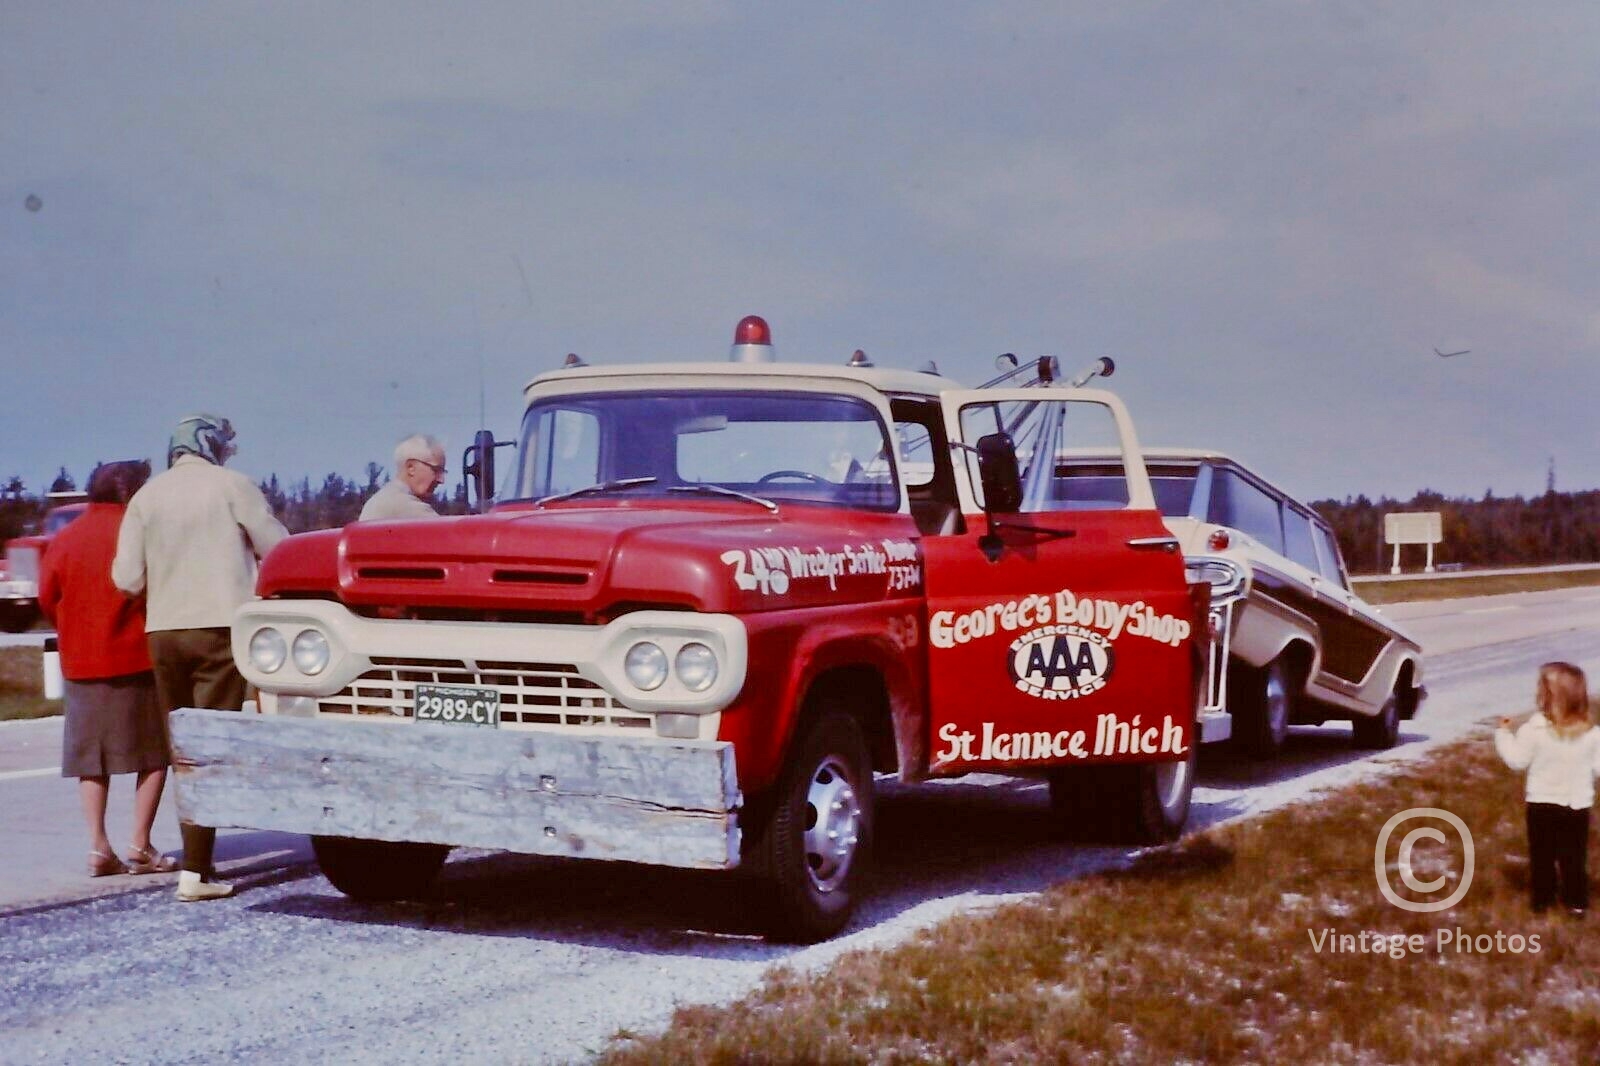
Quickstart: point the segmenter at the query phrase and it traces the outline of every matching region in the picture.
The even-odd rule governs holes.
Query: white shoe
[[[188,902],[225,898],[233,895],[234,887],[231,883],[202,880],[196,875],[186,872],[180,875],[180,880],[175,894],[179,901]]]

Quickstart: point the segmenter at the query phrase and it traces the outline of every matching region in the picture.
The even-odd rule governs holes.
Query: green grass
[[[1432,600],[1600,585],[1600,570],[1581,570],[1495,575],[1464,575],[1410,580],[1376,581],[1353,578],[1351,583],[1354,591],[1369,603],[1378,604],[1422,600]]]
[[[1243,821],[1207,829],[1171,847],[1148,852],[1123,871],[1073,881],[985,916],[949,920],[890,950],[851,953],[821,974],[776,970],[758,992],[726,1008],[683,1008],[659,1037],[617,1036],[600,1061],[611,1064],[650,1062],[1009,1063],[1591,1063],[1600,1044],[1600,939],[1588,923],[1561,915],[1534,916],[1528,908],[1520,777],[1502,767],[1482,732],[1374,780]],[[1386,903],[1374,880],[1374,841],[1389,816],[1413,807],[1443,807],[1465,820],[1476,845],[1477,869],[1464,901],[1442,913],[1410,913]],[[1312,934],[1410,936],[1399,959],[1386,952],[1315,950]],[[1521,936],[1522,953],[1464,954],[1452,949],[1457,933],[1494,935]],[[1412,854],[1420,878],[1460,871],[1458,858],[1426,840]],[[1388,845],[1391,880],[1399,839],[1417,823],[1407,823]]]
[[[0,721],[46,717],[62,713],[62,702],[58,700],[46,700],[43,695],[42,649],[34,647],[0,648]]]

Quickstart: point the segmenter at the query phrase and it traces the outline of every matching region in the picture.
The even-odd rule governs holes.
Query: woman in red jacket
[[[146,643],[143,601],[129,600],[112,583],[110,574],[119,528],[128,501],[151,474],[147,461],[123,461],[97,466],[90,479],[88,511],[54,537],[40,565],[39,602],[44,614],[57,625],[65,694],[62,775],[79,779],[80,798],[92,838],[88,869],[90,877],[127,873],[162,873],[176,869],[177,863],[151,847],[150,833],[164,787],[169,751],[164,717],[158,703]],[[104,827],[111,774],[137,773],[132,841],[126,864],[115,854]]]

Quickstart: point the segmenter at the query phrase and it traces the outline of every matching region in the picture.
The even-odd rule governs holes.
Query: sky
[[[991,377],[997,354],[1056,355],[1071,369],[1108,354],[1145,444],[1223,449],[1299,497],[1524,494],[1600,486],[1600,4],[1551,0],[1532,7],[1481,2],[818,4],[664,3],[96,3],[11,0],[0,8],[0,467],[39,491],[63,464],[81,483],[97,459],[163,456],[173,422],[199,410],[230,417],[239,432],[236,467],[256,477],[357,476],[412,431],[445,437],[453,475],[476,427],[515,433],[524,383],[576,351],[593,363],[725,358],[736,321],[754,312],[770,321],[780,361],[841,362],[860,347],[880,366],[937,366],[966,385]]]

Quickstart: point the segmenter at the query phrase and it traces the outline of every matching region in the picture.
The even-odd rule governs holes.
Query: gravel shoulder
[[[681,1004],[726,1002],[753,990],[773,964],[820,968],[847,951],[892,943],[949,915],[993,906],[1078,874],[1127,861],[1126,849],[1074,847],[1053,838],[1044,787],[1024,780],[970,778],[882,791],[878,886],[847,935],[802,949],[759,940],[742,881],[687,871],[461,852],[450,861],[437,896],[426,903],[374,906],[349,902],[305,864],[248,875],[235,899],[198,905],[177,905],[167,884],[98,899],[12,910],[0,918],[0,1062],[17,1063],[204,1060],[330,1062],[582,1061],[619,1030],[653,1031]],[[1536,663],[1556,656],[1581,660],[1593,650],[1592,630],[1572,629],[1430,657],[1430,698],[1398,748],[1372,761],[1351,749],[1346,726],[1296,730],[1285,758],[1265,767],[1206,750],[1192,818],[1196,827],[1313,796],[1472,729],[1487,716],[1528,706]]]

